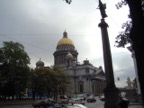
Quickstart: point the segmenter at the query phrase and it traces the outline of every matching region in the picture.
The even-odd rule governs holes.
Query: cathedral
[[[54,65],[60,66],[61,67],[69,74],[71,82],[72,82],[72,90],[71,88],[69,92],[75,94],[80,94],[85,93],[98,95],[103,93],[103,90],[106,85],[105,84],[105,74],[101,66],[97,67],[95,67],[88,61],[90,60],[84,60],[82,64],[81,65],[78,61],[78,53],[72,40],[68,37],[68,33],[65,31],[63,34],[63,35],[62,39],[59,40],[56,47],[56,51],[53,53],[54,57]]]
[[[63,69],[66,73],[68,73],[70,81],[71,81],[71,88],[69,88],[68,92],[67,90],[68,94],[84,94],[82,93],[91,94],[99,95],[103,94],[103,89],[105,88],[106,84],[105,74],[101,66],[97,67],[93,66],[87,59],[82,62],[84,63],[79,63],[78,58],[78,53],[76,49],[73,41],[68,37],[68,33],[66,31],[63,33],[63,37],[58,41],[56,48],[56,50],[53,54],[54,58],[54,65],[59,67]],[[40,59],[36,64],[37,67],[39,63],[40,64],[42,65],[40,66],[44,66],[44,64]]]

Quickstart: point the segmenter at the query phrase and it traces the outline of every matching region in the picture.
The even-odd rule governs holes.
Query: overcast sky
[[[19,42],[23,44],[25,48],[25,50],[28,54],[31,60],[30,66],[35,69],[35,64],[40,58],[45,64],[45,66],[49,66],[54,64],[54,59],[53,54],[56,49],[57,42],[63,37],[63,33],[66,29],[69,38],[73,41],[76,48],[79,54],[78,57],[78,61],[83,64],[83,60],[88,59],[93,65],[97,67],[102,66],[104,70],[103,55],[102,47],[101,32],[98,26],[100,22],[101,17],[99,9],[97,9],[98,5],[98,0],[72,0],[72,3],[70,5],[66,4],[63,0],[0,0],[0,47],[2,47],[3,41],[10,41]],[[125,6],[117,11],[115,4],[122,0],[102,0],[102,2],[106,3],[107,7],[106,12],[108,16],[105,21],[109,24],[108,32],[110,41],[113,64],[114,72],[115,79],[120,76],[120,81],[116,81],[116,86],[125,86],[127,77],[130,77],[132,80],[135,76],[134,65],[131,57],[131,53],[125,48],[118,48],[114,47],[115,42],[115,38],[122,30],[121,25],[128,20],[128,16],[129,10],[127,6]]]

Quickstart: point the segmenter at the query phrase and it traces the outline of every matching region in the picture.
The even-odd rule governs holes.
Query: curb
[[[24,105],[31,104],[35,101],[31,101],[27,102],[29,101],[25,102],[17,101],[15,102],[0,102],[0,106],[11,105]]]

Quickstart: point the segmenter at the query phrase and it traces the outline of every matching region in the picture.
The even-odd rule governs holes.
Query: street
[[[104,108],[104,102],[100,101],[98,97],[97,98],[96,97],[97,101],[93,103],[89,103],[85,102],[85,106],[87,106],[89,108]],[[0,108],[33,108],[31,104],[29,105],[13,105],[9,106],[11,105],[7,106],[3,106],[1,107]],[[127,108],[142,108],[142,106],[140,105],[129,105],[129,107]]]

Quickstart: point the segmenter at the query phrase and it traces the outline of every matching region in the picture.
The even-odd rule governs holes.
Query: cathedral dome
[[[42,60],[41,62],[41,58],[36,64],[37,68],[38,67],[44,66],[44,62]]]
[[[73,56],[69,51],[67,55],[66,54],[66,59],[73,59]]]
[[[66,30],[63,34],[63,38],[59,40],[59,43],[58,41],[57,46],[62,45],[70,45],[74,46],[74,44],[71,39],[68,38]]]
[[[68,38],[64,38],[66,37],[63,38],[60,40],[59,41],[57,45],[57,46],[60,45],[70,45],[74,46],[73,42]]]
[[[66,65],[67,59],[69,61],[73,61],[75,58],[76,62],[77,60],[78,53],[76,49],[75,51],[75,47],[74,44],[72,40],[68,38],[68,35],[66,31],[63,32],[63,37],[59,40],[56,47],[56,51],[53,53],[54,57],[54,64],[57,65],[62,66],[60,67],[65,67]]]

